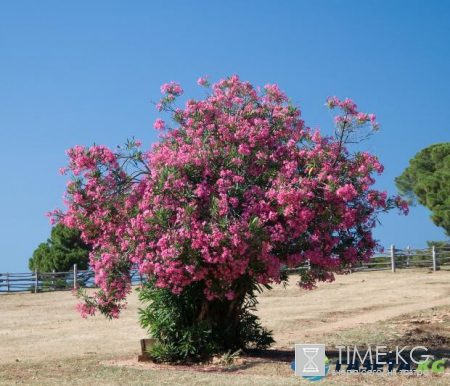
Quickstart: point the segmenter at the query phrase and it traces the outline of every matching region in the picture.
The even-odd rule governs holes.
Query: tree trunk
[[[213,327],[213,329],[217,330],[217,336],[223,338],[224,350],[235,350],[245,348],[245,342],[242,338],[240,332],[240,326],[242,309],[247,293],[246,291],[247,285],[241,282],[241,284],[235,291],[235,297],[231,300],[225,299],[221,300],[215,299],[212,301],[203,300],[200,311],[196,320],[197,323],[205,321]]]

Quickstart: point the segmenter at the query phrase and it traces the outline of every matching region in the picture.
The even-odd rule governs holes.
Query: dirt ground
[[[246,359],[247,366],[244,372],[247,376],[268,373],[282,377],[270,384],[292,384],[293,378],[288,365],[293,355],[293,346],[297,343],[324,343],[329,347],[341,344],[385,344],[392,343],[413,344],[420,343],[426,346],[439,348],[442,357],[450,358],[450,326],[450,271],[429,272],[426,268],[395,272],[362,272],[338,277],[334,283],[322,283],[313,291],[300,290],[295,284],[296,276],[291,277],[291,285],[285,289],[279,286],[261,295],[258,313],[264,326],[273,331],[276,345],[268,362],[276,364],[268,368],[251,366],[253,370],[248,369],[251,358]],[[135,371],[153,368],[148,364],[138,364],[136,358],[140,351],[139,340],[147,336],[137,323],[137,311],[139,304],[135,292],[130,296],[128,306],[119,319],[110,321],[101,316],[83,319],[73,310],[77,300],[67,291],[53,293],[0,295],[0,384],[12,384],[16,383],[1,383],[2,378],[10,381],[14,379],[13,371],[22,372],[31,367],[36,373],[53,364],[62,369],[80,361],[88,368],[93,365],[100,374],[107,367],[131,368]],[[38,377],[34,383],[15,374],[26,383],[39,384]],[[445,373],[446,379],[450,385],[450,374]],[[258,364],[266,362],[260,355]],[[48,378],[41,384],[52,384]],[[170,368],[161,367],[161,374]],[[98,384],[116,384],[112,381]],[[341,384],[330,382],[326,384]]]

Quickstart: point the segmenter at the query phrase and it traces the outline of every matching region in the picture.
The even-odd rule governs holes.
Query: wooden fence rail
[[[75,264],[73,270],[65,272],[38,272],[38,271],[26,273],[0,273],[0,293],[21,292],[35,292],[33,293],[54,291],[71,290],[76,287],[95,287],[94,278],[94,272],[89,270],[78,270]],[[143,279],[136,268],[130,271],[130,278],[133,285],[142,283]]]
[[[0,293],[17,292],[43,292],[61,290],[71,290],[75,287],[94,287],[94,272],[89,270],[78,270],[75,264],[73,270],[65,272],[49,272],[11,273],[0,273]],[[418,268],[428,268],[436,271],[441,266],[450,265],[450,248],[435,247],[420,249],[396,249],[393,244],[388,251],[374,255],[368,262],[362,262],[357,265],[350,267],[353,272],[367,271],[390,270],[394,273],[397,269]],[[133,269],[130,273],[132,284],[140,284],[143,280],[137,269]],[[307,262],[295,269],[289,269],[288,272],[294,272],[306,269],[313,269],[313,265]]]
[[[411,249],[408,247],[405,249],[398,249],[393,244],[389,249],[383,253],[379,253],[371,257],[370,261],[359,263],[350,267],[353,272],[369,271],[390,270],[394,272],[399,269],[416,268],[428,268],[436,271],[441,266],[450,265],[450,247],[435,247],[419,249]],[[314,269],[313,265],[307,262],[294,269],[288,269],[288,272],[293,273],[305,269]]]
[[[440,266],[450,265],[450,248],[446,247],[435,247],[420,249],[411,249],[408,247],[405,249],[398,249],[393,245],[391,245],[390,249],[386,252],[374,255],[368,262],[363,262],[356,266],[352,267],[354,271],[390,270],[394,273],[397,269],[418,268],[428,268],[434,271],[438,270]]]

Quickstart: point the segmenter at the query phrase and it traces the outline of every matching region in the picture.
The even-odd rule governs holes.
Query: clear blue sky
[[[152,126],[158,114],[151,102],[159,97],[159,85],[172,80],[180,82],[189,96],[201,97],[204,92],[195,84],[198,77],[209,74],[214,81],[235,73],[256,85],[276,83],[300,106],[307,123],[329,134],[333,124],[323,102],[328,95],[353,98],[362,111],[376,113],[382,131],[363,146],[379,155],[386,169],[376,186],[396,194],[394,178],[402,172],[416,152],[434,143],[450,141],[450,73],[450,1],[444,1],[285,1],[75,1],[17,1],[0,1],[0,188],[0,272],[26,271],[29,258],[35,248],[49,236],[50,228],[45,212],[61,205],[66,178],[59,176],[58,169],[66,164],[65,150],[74,145],[102,144],[115,146],[134,136],[141,139],[146,147],[158,138]],[[394,242],[398,247],[424,247],[427,240],[444,239],[444,233],[432,224],[427,209],[415,207],[407,218],[394,213],[381,217],[382,225],[375,230],[375,235],[385,247]]]

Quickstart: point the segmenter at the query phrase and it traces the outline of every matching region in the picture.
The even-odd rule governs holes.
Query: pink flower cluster
[[[175,82],[170,82],[170,83],[162,85],[160,88],[161,93],[165,96],[164,97],[160,99],[159,103],[155,107],[160,111],[162,110],[171,103],[173,103],[176,97],[180,96],[183,92],[183,91],[179,84]]]
[[[376,120],[376,116],[373,114],[362,113],[357,110],[357,105],[351,100],[347,98],[343,101],[339,100],[336,96],[332,97],[328,97],[326,104],[329,109],[340,108],[343,114],[335,117],[335,123],[340,126],[345,125],[349,125],[355,127],[361,126],[367,123],[369,123],[374,131],[379,131],[379,124]]]
[[[161,89],[167,96],[159,107],[171,113],[176,126],[162,133],[160,142],[137,158],[136,152],[115,154],[101,146],[89,148],[77,146],[69,151],[70,162],[68,168],[76,178],[68,187],[66,194],[68,209],[64,214],[54,213],[64,224],[81,229],[83,238],[94,246],[90,263],[100,290],[81,312],[86,316],[94,311],[92,304],[103,313],[116,318],[130,289],[129,269],[137,265],[141,274],[161,288],[168,288],[177,294],[193,282],[203,281],[206,299],[222,298],[231,299],[235,296],[234,289],[241,276],[251,277],[261,284],[279,282],[281,266],[295,267],[309,259],[312,268],[303,278],[302,284],[309,289],[318,280],[333,280],[333,273],[345,270],[349,266],[372,255],[377,245],[370,230],[375,226],[377,214],[396,207],[405,212],[407,207],[405,202],[373,189],[374,175],[384,170],[377,158],[366,152],[350,154],[342,143],[310,129],[300,117],[300,112],[275,85],[266,85],[262,92],[235,76],[212,85],[212,92],[205,100],[189,100],[184,109],[172,109],[173,98],[183,92],[178,84],[172,82]],[[329,107],[339,107],[343,113],[336,122],[347,122],[344,128],[350,130],[361,121],[374,123],[374,116],[359,113],[353,101],[331,98],[328,102]],[[155,129],[165,130],[165,121],[157,120]],[[138,166],[130,170],[129,158]]]
[[[206,77],[202,77],[198,79],[197,84],[200,85],[207,87],[210,86],[209,80],[207,79],[209,79],[209,75],[204,76]]]

